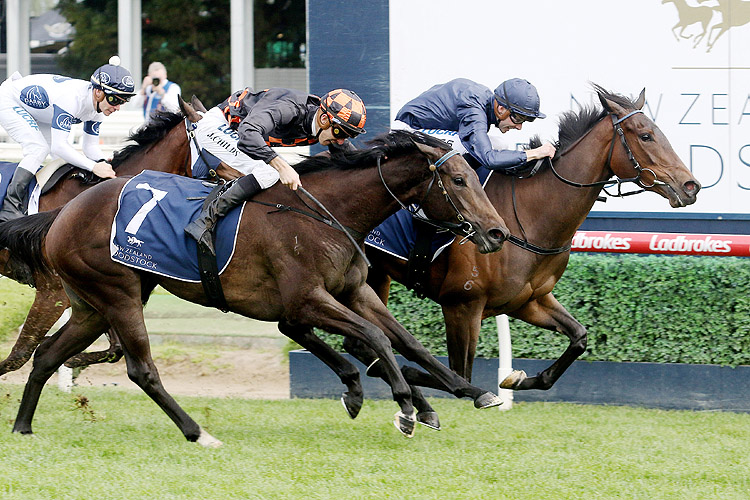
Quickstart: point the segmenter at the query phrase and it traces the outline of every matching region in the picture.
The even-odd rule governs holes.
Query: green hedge
[[[572,254],[569,266],[554,291],[555,296],[588,330],[588,347],[581,359],[616,361],[666,362],[732,365],[750,365],[750,261],[742,258],[720,257],[610,255],[606,254]],[[444,324],[440,308],[432,301],[419,299],[400,285],[393,285],[388,306],[399,321],[437,355],[445,355]],[[511,319],[511,333],[514,358],[557,359],[568,344],[567,337]],[[495,319],[484,320],[477,355],[485,357],[497,357],[497,334]],[[339,340],[327,335],[328,341],[340,346]]]

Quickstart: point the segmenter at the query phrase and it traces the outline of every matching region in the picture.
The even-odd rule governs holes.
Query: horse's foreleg
[[[446,342],[450,368],[468,381],[471,381],[474,357],[481,328],[482,313],[484,308],[484,301],[476,300],[441,305],[445,320],[446,330]]]
[[[440,428],[439,419],[437,414],[422,393],[418,387],[414,384],[412,371],[407,367],[402,367],[401,371],[408,383],[411,391],[413,404],[417,410],[417,421],[422,424],[428,427],[439,430]],[[366,375],[380,378],[387,382],[377,362],[379,359],[376,353],[365,344],[358,340],[350,338],[345,338],[343,346],[346,351],[356,358],[368,368]],[[440,389],[444,388],[440,385]]]
[[[35,298],[19,335],[7,358],[0,362],[0,375],[19,369],[30,359],[34,351],[55,323],[69,306],[69,302],[58,278],[54,276],[39,273],[35,278],[37,289]]]
[[[314,326],[328,332],[358,339],[368,344],[377,354],[383,364],[384,374],[391,388],[394,400],[398,403],[401,409],[396,415],[395,425],[406,437],[413,436],[416,419],[410,390],[399,369],[388,338],[381,329],[340,303],[325,290],[321,288],[302,297],[288,297],[284,303],[293,304],[289,311],[294,319],[302,324]],[[373,300],[382,307],[386,307],[372,293]]]
[[[350,417],[354,420],[361,409],[363,402],[363,392],[361,384],[359,371],[356,366],[351,363],[313,333],[312,328],[301,326],[294,326],[285,321],[281,321],[278,326],[279,331],[306,349],[330,367],[348,389],[342,396],[341,400]]]
[[[44,384],[68,357],[85,349],[98,337],[98,333],[106,322],[95,311],[78,309],[74,307],[73,314],[68,322],[54,335],[44,340],[37,349],[34,358],[32,370],[24,390],[16,421],[12,431],[27,434],[32,434],[31,424]]]
[[[417,363],[434,377],[436,382],[435,386],[452,394],[459,398],[468,397],[474,400],[475,408],[485,408],[498,405],[503,402],[494,394],[474,386],[441,363],[415,338],[401,325],[397,321],[369,287],[363,287],[357,301],[353,301],[352,308],[368,320],[381,327],[391,341],[395,349],[408,359]]]
[[[550,388],[578,357],[585,352],[587,341],[587,331],[557,300],[553,295],[549,293],[527,304],[522,308],[514,312],[512,316],[539,327],[565,334],[569,339],[569,345],[561,356],[550,366],[533,377],[527,377],[524,372],[515,371],[501,382],[500,387],[517,390],[536,389],[546,390]]]

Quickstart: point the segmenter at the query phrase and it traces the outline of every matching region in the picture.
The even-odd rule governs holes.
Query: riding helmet
[[[366,120],[366,110],[362,100],[355,92],[345,89],[337,89],[329,92],[322,97],[320,107],[329,117],[332,122],[337,124],[353,136],[365,133],[364,127]]]
[[[98,68],[92,75],[90,81],[95,89],[103,90],[107,94],[131,97],[135,95],[135,89],[134,80],[131,73],[126,69],[120,65],[120,58],[115,55],[110,58],[108,63]]]
[[[500,105],[511,111],[524,116],[543,119],[546,115],[540,112],[540,99],[536,89],[531,83],[526,80],[518,78],[514,78],[505,81],[495,89],[494,94],[496,99]]]

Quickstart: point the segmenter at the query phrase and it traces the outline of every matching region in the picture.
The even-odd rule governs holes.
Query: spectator
[[[139,93],[139,97],[143,102],[143,107],[144,119],[148,122],[152,113],[157,110],[164,111],[179,112],[178,95],[181,95],[181,87],[176,83],[168,80],[166,67],[160,62],[153,62],[149,65],[148,74],[144,77],[141,89]]]

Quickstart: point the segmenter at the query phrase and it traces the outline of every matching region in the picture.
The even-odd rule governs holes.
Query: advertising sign
[[[565,111],[597,103],[590,82],[632,98],[645,88],[647,101],[643,110],[663,131],[680,157],[704,185],[697,202],[679,213],[750,214],[750,14],[750,0],[576,0],[564,2],[552,0],[469,0],[458,3],[452,0],[390,0],[390,61],[391,119],[406,102],[432,86],[459,77],[468,78],[493,89],[506,79],[516,77],[526,78],[539,89],[542,110],[549,118],[525,124],[522,131],[490,132],[501,146],[519,148],[533,135],[539,135],[544,142],[557,139],[557,117]],[[598,204],[593,209],[620,212],[669,212],[667,201],[652,193]]]

